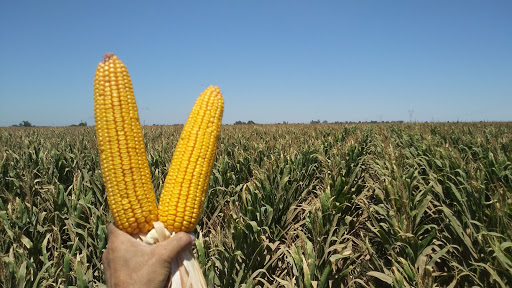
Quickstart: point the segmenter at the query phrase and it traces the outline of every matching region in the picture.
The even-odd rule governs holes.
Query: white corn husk
[[[206,288],[206,282],[200,267],[191,250],[183,250],[178,255],[173,261],[171,265],[171,273],[169,276],[168,283],[166,287],[171,288]],[[174,236],[175,233],[169,232],[164,226],[162,222],[158,221],[153,223],[154,227],[151,231],[146,234],[138,234],[137,239],[142,242],[150,245],[162,242]]]

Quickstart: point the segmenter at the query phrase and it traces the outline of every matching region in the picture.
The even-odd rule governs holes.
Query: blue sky
[[[409,121],[411,112],[414,121],[512,121],[512,1],[205,1],[0,1],[0,126],[9,126],[25,120],[37,125],[70,125],[85,121],[90,125],[94,123],[92,83],[96,67],[106,52],[114,52],[127,66],[131,76],[142,123],[147,125],[184,123],[197,96],[209,85],[218,85],[226,98],[223,123],[230,124],[238,120],[260,123],[308,123],[312,120],[343,121]]]

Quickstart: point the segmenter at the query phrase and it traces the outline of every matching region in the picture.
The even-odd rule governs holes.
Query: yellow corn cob
[[[107,193],[107,197],[110,209],[117,227],[129,234],[144,233],[152,229],[154,221],[158,221],[158,212],[143,140],[143,136],[130,77],[124,64],[113,53],[107,53],[97,68],[94,81],[94,104],[96,132],[102,172]]]
[[[159,203],[159,219],[169,231],[177,232],[181,231],[190,232],[194,230],[200,218],[214,160],[221,123],[224,101],[218,87],[209,86],[198,98],[182,131],[172,159],[170,168],[164,184]]]

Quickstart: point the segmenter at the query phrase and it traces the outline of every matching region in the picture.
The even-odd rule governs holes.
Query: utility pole
[[[412,122],[412,118],[414,111],[413,109],[409,110],[408,110],[410,118],[410,121],[408,122]]]

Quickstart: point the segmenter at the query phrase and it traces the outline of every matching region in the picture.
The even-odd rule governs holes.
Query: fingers
[[[180,251],[191,248],[195,240],[192,235],[184,232],[180,232],[163,242],[158,243],[154,245],[150,249],[154,251],[155,255],[154,256],[159,258],[170,265],[173,259],[177,256]],[[113,249],[116,250],[121,243],[125,250],[130,246],[139,244],[149,249],[149,247],[142,243],[137,241],[129,235],[119,229],[111,222],[107,227],[107,231],[109,239],[109,245],[103,256],[103,260],[109,257],[108,251]]]
[[[193,243],[193,239],[191,235],[187,233],[183,232],[179,232],[167,240],[163,242],[155,244],[160,246],[158,250],[159,252],[159,256],[166,262],[170,264],[175,257],[177,256],[180,251],[191,248]]]
[[[108,233],[109,242],[119,240],[131,242],[136,239],[129,234],[123,231],[116,227],[114,223],[110,223],[107,227],[107,235]]]

